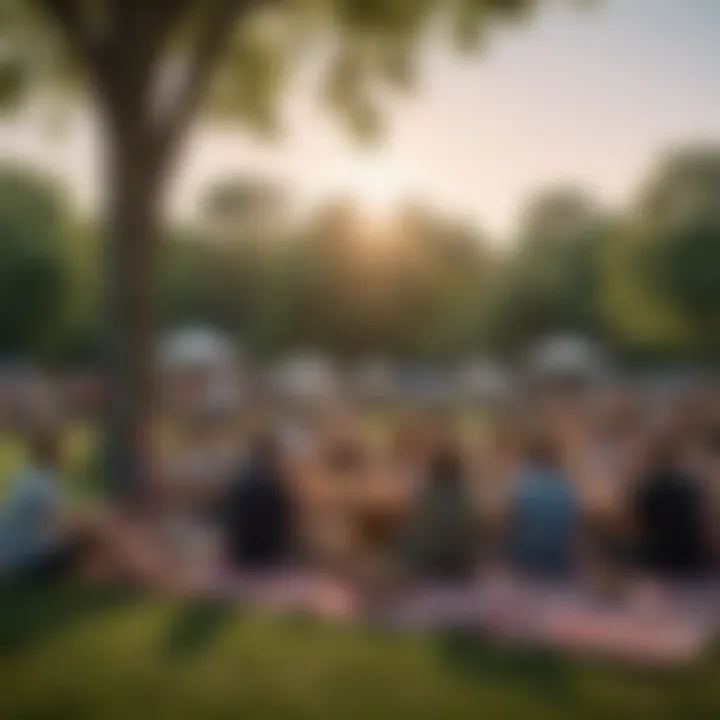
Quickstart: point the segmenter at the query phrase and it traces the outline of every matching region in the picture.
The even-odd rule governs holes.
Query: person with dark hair
[[[425,477],[412,502],[404,536],[405,544],[405,562],[412,575],[423,579],[456,581],[470,579],[475,572],[479,556],[478,516],[462,459],[456,448],[446,444],[436,448],[429,461]]]
[[[263,436],[256,440],[250,451],[249,458],[233,484],[228,496],[225,526],[225,550],[227,562],[235,569],[265,569],[278,566],[288,561],[292,548],[296,511],[294,500],[284,470],[277,445],[271,437]]]
[[[710,534],[707,520],[710,508],[710,497],[700,481],[682,462],[682,445],[675,436],[659,436],[651,444],[646,471],[634,489],[631,500],[631,511],[636,543],[636,556],[640,568],[649,574],[667,579],[696,577],[705,574],[709,569],[711,554],[709,538]]]
[[[576,570],[580,523],[579,505],[573,487],[561,468],[554,443],[543,434],[532,438],[525,451],[525,464],[518,474],[510,497],[509,524],[507,538],[510,566],[521,575],[544,580],[555,580],[568,579]]]

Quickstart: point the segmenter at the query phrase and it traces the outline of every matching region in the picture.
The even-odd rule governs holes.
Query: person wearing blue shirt
[[[11,486],[8,498],[0,514],[0,575],[6,575],[42,567],[55,563],[65,558],[68,548],[59,526],[60,494],[58,485],[59,467],[59,447],[57,435],[50,431],[36,431],[30,441],[30,458],[28,464],[18,472]]]
[[[186,590],[194,581],[190,572],[178,564],[157,539],[151,528],[111,507],[83,508],[68,508],[62,503],[60,461],[60,434],[57,428],[47,427],[33,430],[28,439],[29,460],[25,467],[19,471],[11,485],[9,496],[0,512],[0,580],[24,578],[32,579],[74,576],[98,582],[126,581],[147,586]]]
[[[544,437],[533,441],[528,448],[525,466],[519,471],[511,499],[509,539],[510,564],[519,574],[542,579],[564,579],[570,577],[575,570],[578,549],[579,513],[578,502],[571,484],[561,468],[552,443]]]

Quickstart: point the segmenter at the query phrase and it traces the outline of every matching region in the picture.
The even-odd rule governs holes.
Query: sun
[[[367,155],[355,159],[349,163],[344,184],[346,192],[355,200],[364,213],[370,218],[378,220],[387,218],[397,209],[402,201],[404,192],[400,178],[381,156]]]

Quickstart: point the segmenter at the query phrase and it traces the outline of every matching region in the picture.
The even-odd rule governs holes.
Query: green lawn
[[[16,587],[0,593],[0,717],[9,720],[20,718],[119,719],[138,718],[253,718],[340,718],[536,718],[679,718],[695,720],[720,717],[720,656],[695,668],[678,671],[647,671],[554,657],[550,655],[494,647],[456,635],[426,635],[333,626],[304,617],[273,618],[218,604],[194,604],[136,598],[103,592],[56,587]]]

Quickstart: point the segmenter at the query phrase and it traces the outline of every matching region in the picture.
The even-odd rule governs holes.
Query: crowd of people
[[[713,387],[697,387],[654,398],[629,389],[590,394],[556,392],[526,397],[520,408],[500,408],[486,416],[482,429],[468,432],[449,408],[431,408],[385,413],[386,431],[372,434],[360,410],[349,405],[287,413],[242,427],[211,417],[195,418],[158,451],[148,500],[142,517],[115,506],[74,508],[62,502],[60,433],[50,426],[28,433],[28,464],[17,473],[0,519],[0,575],[67,572],[91,579],[133,582],[178,591],[217,587],[227,579],[260,576],[293,569],[335,579],[360,603],[374,608],[427,585],[463,586],[488,578],[510,577],[543,586],[580,587],[607,602],[621,602],[638,587],[654,583],[658,588],[712,586],[720,577],[720,400]]]

